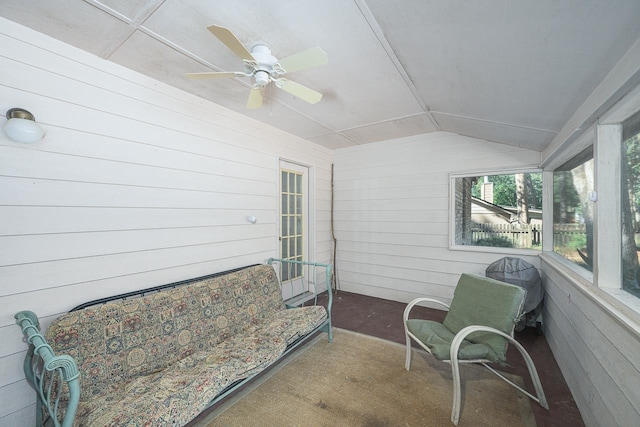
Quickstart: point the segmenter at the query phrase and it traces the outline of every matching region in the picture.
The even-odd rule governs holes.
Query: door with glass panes
[[[280,232],[279,236],[280,244],[280,257],[287,260],[302,261],[308,261],[309,254],[307,233],[309,229],[308,224],[308,167],[288,162],[280,161]],[[308,293],[307,270],[303,265],[282,263],[280,272],[283,285],[283,296],[285,300],[302,299]]]

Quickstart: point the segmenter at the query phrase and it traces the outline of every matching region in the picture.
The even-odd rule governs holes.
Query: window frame
[[[478,169],[462,172],[449,173],[449,250],[458,251],[465,251],[514,255],[527,256],[538,256],[543,251],[536,249],[514,248],[486,246],[462,245],[456,243],[456,189],[455,180],[459,178],[465,178],[479,176],[504,175],[511,175],[519,173],[536,173],[541,172],[543,175],[543,210],[542,217],[543,227],[542,244],[544,249],[544,222],[545,214],[544,207],[546,202],[544,198],[544,185],[545,181],[544,170],[538,166],[531,165],[504,169]]]

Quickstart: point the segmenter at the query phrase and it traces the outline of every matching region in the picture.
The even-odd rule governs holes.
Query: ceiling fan
[[[265,88],[272,82],[277,87],[311,104],[319,102],[323,95],[316,91],[281,76],[293,72],[325,64],[328,62],[327,54],[318,47],[309,49],[280,60],[272,56],[270,48],[262,44],[257,44],[249,51],[228,28],[212,25],[207,29],[245,62],[245,72],[210,72],[188,73],[187,77],[193,79],[225,78],[242,77],[252,77],[254,81],[249,94],[247,108],[252,109],[262,106]]]

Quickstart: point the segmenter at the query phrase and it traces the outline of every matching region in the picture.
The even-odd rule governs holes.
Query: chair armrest
[[[275,267],[274,263],[280,264],[280,269],[283,264],[308,266],[309,270],[309,275],[312,280],[306,279],[306,285],[308,289],[313,289],[313,295],[314,305],[318,305],[318,287],[316,281],[319,272],[317,270],[318,268],[324,271],[324,278],[327,294],[327,304],[326,308],[327,314],[327,324],[325,329],[328,334],[329,343],[333,340],[332,322],[332,306],[333,302],[332,271],[333,265],[330,263],[320,263],[304,261],[300,261],[277,258],[269,258],[266,263]],[[286,308],[293,308],[302,304],[307,300],[301,299],[292,303],[285,301]],[[276,270],[281,289],[283,286],[281,271],[277,269]],[[304,275],[301,280],[303,285],[305,284]]]
[[[458,351],[460,346],[463,341],[469,334],[480,331],[494,333],[499,335],[505,338],[516,347],[524,359],[536,391],[537,397],[533,395],[508,379],[501,374],[484,363],[485,361],[476,361],[481,363],[488,369],[505,381],[516,388],[535,401],[541,404],[545,409],[549,409],[547,401],[536,369],[533,360],[521,344],[510,335],[494,328],[478,325],[472,325],[464,328],[457,333],[452,341],[450,351],[450,364],[456,369],[451,370],[455,380],[459,382],[458,359]]]
[[[515,345],[520,345],[511,335],[506,334],[501,331],[494,328],[480,325],[472,325],[464,328],[457,333],[453,339],[451,343],[450,352],[450,359],[452,363],[457,363],[458,359],[458,352],[459,348],[466,337],[472,333],[481,331],[484,332],[488,332],[497,334],[505,338]]]
[[[53,350],[39,330],[39,322],[37,316],[32,311],[20,311],[14,317],[21,328],[29,347],[24,363],[24,371],[27,380],[36,391],[39,404],[44,405],[49,413],[55,426],[72,427],[79,402],[80,393],[79,374],[76,363],[72,357],[67,355],[55,355]],[[64,418],[61,423],[58,418],[59,406],[63,389],[63,383],[67,384],[69,393]]]
[[[438,304],[446,308],[447,312],[451,306],[443,302],[435,299],[424,297],[420,297],[411,301],[407,306],[404,311],[403,318],[403,322],[404,320],[405,324],[408,319],[410,312],[415,305],[422,302],[430,302]]]

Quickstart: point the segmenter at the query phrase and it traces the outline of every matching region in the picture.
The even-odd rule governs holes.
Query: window
[[[638,246],[640,242],[640,112],[624,106],[629,104],[621,102],[621,108],[615,108],[603,115],[595,125],[581,135],[569,148],[568,161],[557,161],[549,167],[553,177],[553,251],[570,261],[566,266],[601,290],[605,299],[612,297],[640,314],[640,264],[638,256]],[[640,91],[628,98],[640,100]]]
[[[506,248],[531,249],[541,249],[542,223],[542,172],[518,172],[509,174],[463,176],[453,177],[452,187],[454,192],[454,244],[466,246],[488,246]]]
[[[571,261],[593,272],[593,234],[594,204],[591,199],[594,189],[594,171],[593,148],[591,145],[584,151],[553,171],[553,247],[554,251]]]
[[[640,85],[621,99],[609,110],[601,114],[595,122],[576,135],[577,127],[556,153],[543,160],[545,178],[549,177],[545,185],[545,194],[552,195],[545,203],[552,202],[553,230],[548,226],[542,258],[569,282],[584,289],[596,300],[612,304],[602,308],[618,316],[622,313],[640,323],[640,271],[638,255],[640,240],[640,107]]]
[[[640,112],[623,122],[623,140],[621,176],[621,187],[622,253],[622,289],[636,296],[640,296],[639,276],[640,272],[638,257],[638,248],[640,233]]]

